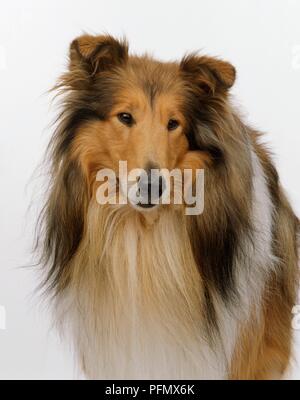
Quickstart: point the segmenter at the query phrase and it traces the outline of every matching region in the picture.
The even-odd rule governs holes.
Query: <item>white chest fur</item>
[[[73,338],[75,351],[79,354],[85,373],[89,378],[142,379],[175,379],[224,378],[226,369],[226,359],[218,350],[215,354],[208,344],[203,328],[202,291],[201,279],[193,258],[184,222],[179,213],[162,212],[159,219],[151,226],[143,226],[139,218],[116,213],[112,215],[103,215],[94,209],[90,212],[94,219],[98,212],[98,224],[103,228],[89,232],[86,247],[90,249],[97,236],[97,243],[101,243],[101,257],[88,256],[84,250],[79,252],[74,267],[74,282],[59,302],[59,310],[64,326],[70,330]],[[111,218],[109,226],[99,219]]]

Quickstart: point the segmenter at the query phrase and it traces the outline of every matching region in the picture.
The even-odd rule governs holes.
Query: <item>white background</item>
[[[268,133],[265,138],[274,152],[282,182],[288,193],[296,212],[300,216],[300,192],[299,188],[300,158],[299,152],[300,144],[299,118],[300,92],[300,1],[251,0],[187,0],[183,1],[169,0],[134,1],[130,0],[42,0],[0,0],[0,227],[0,304],[6,307],[6,330],[0,330],[0,378],[74,378],[72,357],[60,342],[50,323],[50,316],[46,307],[40,305],[34,291],[38,281],[36,270],[22,267],[29,264],[34,218],[40,205],[36,195],[40,187],[34,171],[41,159],[51,132],[49,125],[55,114],[55,109],[50,107],[50,97],[45,92],[53,86],[57,77],[64,70],[69,42],[84,31],[91,33],[107,32],[118,35],[126,34],[133,52],[142,52],[146,50],[163,60],[178,59],[188,50],[200,49],[204,52],[230,60],[237,67],[238,77],[233,93],[247,120],[254,126]],[[300,379],[300,370],[295,369],[290,376]],[[32,202],[32,211],[26,211]]]

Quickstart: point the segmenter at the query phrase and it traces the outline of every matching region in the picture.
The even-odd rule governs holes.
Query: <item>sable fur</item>
[[[42,263],[45,267],[45,286],[54,297],[57,320],[68,330],[82,368],[89,378],[213,378],[252,379],[280,377],[286,369],[291,355],[291,310],[296,301],[298,282],[298,261],[297,238],[299,224],[280,186],[277,173],[269,155],[260,140],[260,134],[244,124],[231,104],[228,92],[235,79],[235,71],[231,64],[215,58],[190,54],[179,62],[162,63],[147,56],[129,56],[127,43],[108,36],[83,35],[71,44],[69,69],[56,87],[65,95],[57,127],[49,147],[51,163],[51,184],[48,198],[40,218]],[[119,159],[126,159],[131,167],[144,167],[150,154],[156,157],[161,168],[205,168],[205,211],[200,216],[184,216],[183,207],[163,206],[147,215],[136,211],[127,206],[99,206],[95,200],[97,170],[108,167],[115,169]],[[112,113],[130,100],[145,121],[139,131],[136,127],[131,136],[115,121]],[[172,108],[181,122],[180,131],[171,137],[164,134],[160,123],[150,122],[166,118]]]

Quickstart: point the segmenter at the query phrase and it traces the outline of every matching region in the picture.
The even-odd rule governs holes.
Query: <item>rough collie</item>
[[[42,254],[47,291],[53,296],[56,319],[72,344],[81,368],[87,378],[99,379],[265,379],[280,378],[289,364],[292,340],[291,311],[296,301],[298,283],[297,250],[298,222],[281,187],[276,170],[265,147],[261,143],[261,134],[244,123],[230,101],[229,91],[235,80],[235,69],[231,64],[219,59],[196,54],[187,55],[179,62],[160,62],[147,55],[141,56],[129,55],[126,41],[107,36],[84,35],[71,42],[68,72],[63,75],[57,86],[58,91],[63,93],[62,109],[49,149],[51,164],[51,184],[40,221]],[[196,215],[186,215],[184,200],[182,204],[138,203],[99,204],[96,198],[100,183],[97,177],[98,172],[108,168],[117,175],[117,191],[120,195],[119,161],[126,161],[129,169],[204,170],[204,211]],[[159,183],[159,198],[163,189]]]

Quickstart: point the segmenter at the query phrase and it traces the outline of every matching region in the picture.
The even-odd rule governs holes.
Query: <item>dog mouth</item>
[[[152,209],[159,206],[159,204],[148,203],[144,203],[138,202],[140,203],[135,204],[136,207],[147,210]]]
[[[162,204],[162,196],[166,188],[166,183],[164,178],[157,172],[152,175],[148,172],[148,173],[139,176],[134,180],[130,182],[127,181],[127,199],[129,200],[129,204],[134,208],[140,211],[149,211],[155,208]],[[121,183],[121,190],[122,188],[122,180]]]

